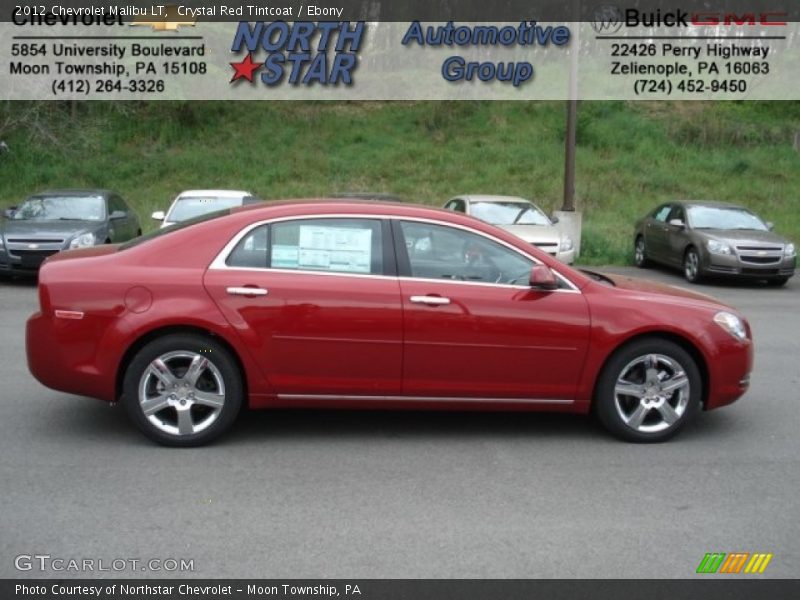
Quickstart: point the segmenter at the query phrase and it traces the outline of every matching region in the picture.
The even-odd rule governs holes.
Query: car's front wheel
[[[684,275],[687,281],[691,283],[699,283],[702,279],[702,275],[700,263],[700,257],[697,251],[694,247],[690,247],[685,251],[683,265]]]
[[[197,446],[211,441],[229,429],[237,416],[243,400],[243,387],[239,370],[235,361],[227,349],[212,338],[189,334],[174,334],[155,339],[137,352],[127,368],[123,383],[123,404],[132,420],[145,435],[161,444],[173,446]]]
[[[599,379],[595,392],[595,412],[602,423],[612,433],[625,440],[635,442],[663,442],[674,436],[700,407],[702,392],[702,380],[698,367],[689,353],[677,344],[667,340],[652,338],[634,342],[616,352],[607,363]]]

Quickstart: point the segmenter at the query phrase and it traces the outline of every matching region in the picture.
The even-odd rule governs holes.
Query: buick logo
[[[615,33],[622,27],[624,21],[622,12],[619,7],[611,5],[603,5],[596,8],[594,12],[594,17],[590,24],[597,34],[609,35]]]

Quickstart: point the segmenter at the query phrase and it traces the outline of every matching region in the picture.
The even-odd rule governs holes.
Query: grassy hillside
[[[247,188],[264,198],[308,197],[348,190],[391,192],[437,206],[458,193],[502,193],[532,197],[548,211],[560,207],[563,169],[564,103],[531,102],[305,103],[297,102],[155,103],[7,104],[0,108],[0,137],[11,146],[11,154],[0,155],[0,204],[8,205],[42,188],[96,186],[116,188],[135,206],[146,229],[155,227],[149,212],[167,207],[172,197],[184,188]],[[577,170],[577,206],[584,211],[583,259],[587,263],[629,263],[632,222],[659,201],[683,197],[729,200],[745,204],[777,224],[777,230],[800,242],[800,155],[792,147],[793,136],[800,128],[800,103],[622,103],[582,103],[579,107]]]

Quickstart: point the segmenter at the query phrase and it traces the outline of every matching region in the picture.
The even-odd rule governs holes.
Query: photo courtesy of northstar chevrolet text
[[[0,396],[0,502],[0,596],[12,598],[239,598],[344,596],[358,598],[639,597],[643,587],[676,598],[797,597],[798,557],[797,383],[800,215],[800,11],[792,3],[688,2],[383,2],[348,0],[310,5],[281,2],[77,2],[4,5],[0,22]]]

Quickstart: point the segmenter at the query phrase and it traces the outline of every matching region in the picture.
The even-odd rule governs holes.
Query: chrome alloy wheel
[[[681,419],[686,410],[690,400],[690,382],[684,368],[674,359],[662,354],[648,354],[634,359],[622,369],[617,379],[614,391],[615,405],[618,414],[626,425],[637,432],[648,433],[660,432],[670,428]]]
[[[160,431],[175,436],[185,436],[199,433],[211,426],[219,417],[225,402],[225,387],[221,372],[206,356],[194,352],[181,350],[166,353],[153,360],[144,371],[139,381],[138,392],[139,407],[146,418]]]
[[[696,251],[692,250],[689,250],[686,255],[684,262],[684,270],[685,276],[688,281],[693,282],[698,279],[699,271],[700,267],[699,262],[699,257]]]
[[[634,251],[635,264],[638,266],[644,265],[646,259],[645,252],[645,243],[644,238],[640,236],[636,241]]]

